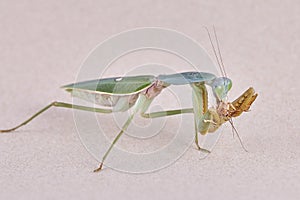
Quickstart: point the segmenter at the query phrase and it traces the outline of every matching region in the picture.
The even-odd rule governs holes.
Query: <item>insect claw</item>
[[[94,172],[98,172],[102,170],[103,163],[100,163],[100,166],[98,168],[93,171]]]
[[[198,143],[196,143],[197,149],[197,150],[201,151],[205,153],[210,153],[212,152],[204,148],[201,148]]]
[[[203,148],[198,148],[199,151],[201,151],[205,153],[210,153],[212,152],[208,150]]]
[[[6,133],[11,132],[17,129],[18,128],[11,128],[13,129],[1,130],[0,129],[0,133]]]
[[[217,125],[217,123],[212,120],[205,120],[204,118],[203,122],[206,123],[211,123],[215,125]]]

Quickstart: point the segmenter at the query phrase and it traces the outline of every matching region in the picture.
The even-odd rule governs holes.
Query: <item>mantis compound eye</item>
[[[213,92],[215,96],[218,100],[223,100],[226,98],[228,91],[231,89],[232,85],[232,81],[228,78],[224,77],[221,77],[217,78],[213,81],[211,87],[212,85]]]

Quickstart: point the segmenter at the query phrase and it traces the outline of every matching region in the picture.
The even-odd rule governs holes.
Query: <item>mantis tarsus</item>
[[[198,143],[198,133],[203,134],[214,132],[224,123],[228,121],[232,122],[232,118],[240,115],[244,112],[248,111],[251,105],[255,100],[257,95],[252,87],[245,91],[242,95],[232,102],[227,102],[226,98],[228,92],[231,88],[232,82],[223,71],[224,77],[217,77],[213,74],[204,72],[185,72],[173,74],[153,76],[151,75],[116,77],[81,82],[63,86],[66,91],[71,93],[75,97],[87,100],[99,105],[110,107],[110,109],[95,108],[61,102],[52,102],[28,119],[19,125],[13,128],[5,130],[0,130],[0,133],[11,132],[25,125],[38,116],[47,110],[52,107],[60,107],[100,113],[107,113],[127,111],[128,109],[132,109],[132,112],[102,158],[100,165],[94,172],[100,171],[106,158],[114,145],[119,139],[130,124],[135,115],[139,113],[142,117],[149,118],[154,118],[180,114],[190,113],[194,113],[195,131],[195,142],[199,150],[209,152],[209,151],[200,147]],[[150,113],[146,113],[153,99],[160,94],[163,89],[171,85],[184,85],[189,84],[192,89],[193,108],[186,108]],[[217,106],[213,108],[208,108],[208,97],[207,86],[211,87],[217,102]],[[220,68],[224,70],[224,67],[220,52],[219,52],[220,62],[214,47],[213,48]],[[216,37],[217,44],[219,49],[219,45]],[[210,42],[211,38],[209,33]]]

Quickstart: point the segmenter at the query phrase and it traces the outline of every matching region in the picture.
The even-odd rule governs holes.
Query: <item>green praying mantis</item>
[[[225,70],[223,74],[224,67],[221,54],[219,49],[219,57],[218,57],[209,32],[208,33],[216,57],[224,77],[218,77],[212,73],[194,71],[190,72],[184,72],[172,74],[164,74],[156,76],[150,75],[131,76],[107,78],[80,82],[63,86],[62,88],[71,93],[75,97],[83,99],[108,108],[98,108],[79,105],[55,101],[51,103],[20,124],[13,128],[4,130],[0,130],[0,133],[11,132],[27,124],[51,107],[59,107],[99,113],[104,113],[123,112],[132,109],[131,113],[105,153],[99,166],[94,172],[100,171],[109,153],[133,120],[134,116],[138,114],[145,118],[155,118],[190,113],[194,115],[195,133],[195,143],[198,149],[202,151],[209,152],[198,144],[198,133],[202,134],[213,133],[223,124],[228,121],[232,124],[233,129],[237,133],[233,125],[232,118],[237,117],[248,110],[257,97],[257,94],[252,87],[246,90],[242,95],[232,102],[227,101],[227,95],[232,86],[232,81],[226,77]],[[152,102],[163,90],[171,85],[188,85],[192,87],[192,108],[186,108],[148,113],[147,111]],[[216,100],[216,107],[208,107],[208,87],[210,87]],[[215,30],[215,28],[214,31],[218,47],[220,50]],[[240,139],[243,149],[244,147]]]

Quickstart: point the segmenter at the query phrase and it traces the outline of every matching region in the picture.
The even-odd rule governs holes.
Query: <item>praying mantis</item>
[[[221,54],[219,50],[219,57],[218,57],[209,32],[208,33],[213,49],[219,65],[224,76],[218,77],[211,73],[194,71],[171,74],[162,74],[157,76],[149,75],[114,77],[85,81],[66,85],[62,87],[73,96],[108,108],[98,108],[79,105],[56,101],[51,103],[20,124],[10,129],[0,130],[0,133],[4,133],[14,131],[27,124],[40,115],[52,107],[57,107],[74,109],[91,112],[107,114],[115,112],[123,112],[130,109],[132,111],[120,130],[103,156],[99,167],[93,171],[97,172],[101,170],[106,159],[112,149],[131,123],[135,115],[140,115],[145,118],[156,118],[189,113],[194,115],[195,133],[195,144],[200,151],[208,152],[210,151],[200,147],[198,140],[198,133],[203,135],[215,132],[221,125],[228,121],[231,123],[234,130],[232,118],[240,116],[243,112],[247,112],[258,95],[251,86],[240,96],[232,102],[227,101],[227,95],[232,86],[232,81],[226,76],[223,63]],[[153,101],[163,90],[172,85],[190,85],[192,90],[192,108],[182,108],[174,110],[161,111],[149,113],[147,111]],[[210,87],[216,100],[216,107],[208,107],[208,87]],[[217,45],[219,49],[219,44],[216,36]]]

